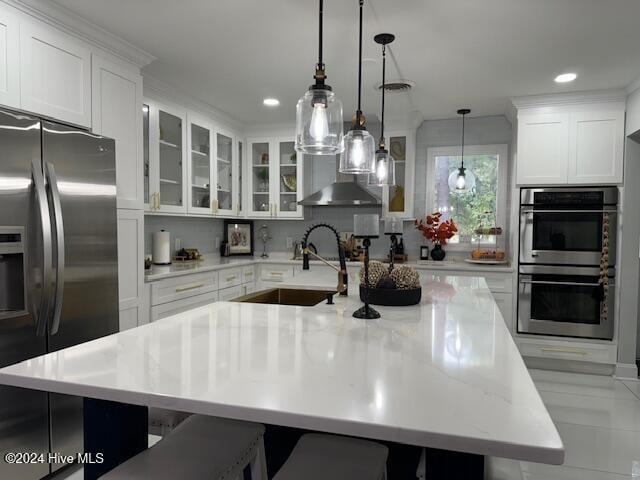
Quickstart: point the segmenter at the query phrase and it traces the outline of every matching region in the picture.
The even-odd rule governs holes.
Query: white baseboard
[[[622,379],[631,379],[638,380],[638,368],[636,364],[617,363],[615,370],[615,377]]]

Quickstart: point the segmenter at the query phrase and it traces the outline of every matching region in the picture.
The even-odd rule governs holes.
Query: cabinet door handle
[[[245,275],[246,277],[250,277],[253,276],[253,272],[246,272]]]
[[[236,279],[236,275],[234,275],[226,277],[226,281],[228,282],[232,281]]]
[[[283,272],[270,272],[270,275],[273,276],[282,276],[283,274]]]
[[[200,284],[195,284],[181,287],[177,287],[175,290],[176,293],[192,290],[204,287],[206,285],[203,283],[198,283]]]

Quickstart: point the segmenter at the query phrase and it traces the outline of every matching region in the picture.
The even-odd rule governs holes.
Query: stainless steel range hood
[[[332,183],[301,200],[299,204],[305,206],[381,206],[381,200],[359,184],[358,184],[354,175],[343,174],[337,171],[337,167],[339,163],[336,158],[336,182]]]
[[[381,205],[380,199],[366,190],[354,181],[348,182],[335,182],[325,187],[297,203],[304,206],[377,206]]]

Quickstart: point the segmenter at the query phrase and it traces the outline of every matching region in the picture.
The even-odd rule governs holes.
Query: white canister
[[[161,231],[153,233],[152,248],[152,253],[153,263],[157,265],[166,265],[171,264],[170,243],[170,232],[162,230]]]

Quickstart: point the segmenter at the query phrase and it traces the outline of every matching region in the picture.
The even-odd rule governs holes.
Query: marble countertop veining
[[[302,265],[302,259],[293,260],[290,255],[283,253],[274,253],[265,259],[258,257],[221,257],[216,254],[204,254],[202,261],[181,263],[176,261],[170,265],[153,265],[149,270],[145,271],[145,282],[151,282],[172,277],[228,268],[246,266],[257,264],[279,264]],[[447,271],[512,273],[514,268],[510,265],[486,265],[472,264],[459,260],[444,260],[446,261],[410,262],[406,264],[421,270],[430,270]],[[361,262],[347,262],[347,267],[358,268]],[[311,260],[311,265],[323,265],[318,260]],[[338,261],[330,261],[333,265],[338,265]]]
[[[375,307],[383,316],[376,320],[354,319],[351,313],[361,305],[352,282],[349,297],[335,297],[335,305],[323,303],[310,307],[218,302],[139,327],[0,369],[0,383],[7,385],[316,430],[395,442],[559,465],[564,459],[563,443],[541,399],[483,277],[422,274],[423,298],[419,305],[408,307]],[[312,270],[296,276],[286,285],[332,287],[336,279],[330,271]]]

